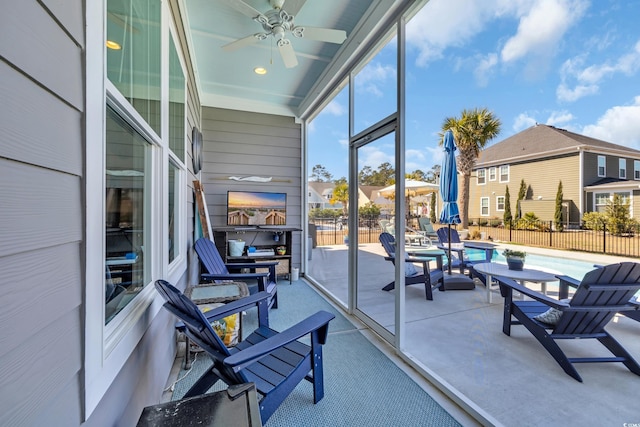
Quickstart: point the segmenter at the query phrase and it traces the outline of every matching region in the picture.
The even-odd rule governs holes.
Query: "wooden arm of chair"
[[[560,310],[571,307],[568,303],[559,301],[521,285],[512,279],[500,276],[493,276],[494,279],[497,280],[500,286],[504,286],[508,290],[506,298],[511,298],[512,293],[511,290],[515,290],[549,306]]]
[[[569,276],[560,275],[556,275],[560,282],[559,285],[559,299],[564,299],[568,298],[568,288],[571,287],[576,288],[580,285],[580,281]]]
[[[223,305],[215,308],[203,313],[208,321],[212,322],[226,317],[252,308],[258,305],[258,310],[259,326],[269,327],[268,316],[268,309],[267,302],[270,295],[268,292],[263,291]],[[179,330],[184,330],[185,326],[184,321],[177,321],[175,327]],[[170,303],[163,304],[172,312],[174,311]]]
[[[276,350],[306,335],[318,333],[318,341],[321,345],[325,343],[328,330],[328,324],[335,316],[327,311],[320,311],[278,334],[238,352],[228,357],[224,360],[225,364],[232,367],[236,372],[252,364]]]

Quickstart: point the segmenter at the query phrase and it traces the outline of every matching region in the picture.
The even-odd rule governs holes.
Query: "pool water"
[[[536,254],[527,254],[525,262],[525,267],[533,268],[557,274],[569,276],[577,280],[581,280],[586,273],[594,269],[594,264],[589,262],[582,261],[574,259],[553,257]],[[484,251],[479,250],[467,249],[466,252],[470,260],[484,260],[485,256]],[[506,258],[495,250],[494,251],[492,261],[506,264]]]

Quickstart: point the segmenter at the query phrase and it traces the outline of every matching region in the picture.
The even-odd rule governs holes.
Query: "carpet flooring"
[[[305,380],[300,383],[267,422],[266,427],[313,426],[458,426],[461,425],[407,375],[357,330],[351,322],[303,281],[299,280],[290,285],[286,283],[278,286],[279,308],[270,311],[270,326],[276,330],[283,330],[320,309],[335,313],[336,318],[330,322],[328,342],[323,348],[325,383],[325,397],[314,406],[312,385]],[[190,372],[181,371],[178,378],[184,378],[175,385],[173,399],[180,399],[192,384],[210,365],[210,359],[203,353],[199,352]],[[243,319],[243,328],[245,332],[253,330],[257,323],[254,309],[247,312]],[[209,390],[217,391],[227,387],[220,381]]]

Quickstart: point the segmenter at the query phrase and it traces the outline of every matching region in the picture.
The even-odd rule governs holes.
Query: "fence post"
[[[603,253],[607,254],[606,253],[606,221],[603,220],[603,228],[602,226],[603,232]]]
[[[553,221],[550,220],[549,223],[549,246],[552,247],[553,247],[553,241],[552,237],[553,231]]]
[[[509,222],[509,240],[511,243],[512,239],[512,226],[513,222],[511,219]]]

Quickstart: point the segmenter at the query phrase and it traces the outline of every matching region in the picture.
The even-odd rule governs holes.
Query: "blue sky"
[[[429,170],[442,159],[442,150],[438,145],[438,133],[445,118],[459,115],[464,108],[488,108],[502,121],[501,134],[490,143],[496,143],[537,123],[547,124],[636,149],[640,147],[640,0],[431,0],[410,22],[407,28],[406,127],[406,170]],[[356,77],[356,133],[395,110],[396,50],[394,42],[385,46]],[[336,178],[347,176],[348,98],[345,89],[312,122],[309,129],[309,165],[322,164]],[[393,142],[388,138],[361,152],[359,168],[368,165],[375,170],[385,160],[393,164]]]

